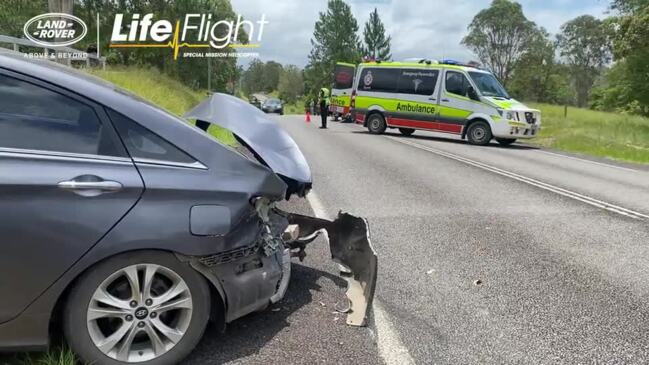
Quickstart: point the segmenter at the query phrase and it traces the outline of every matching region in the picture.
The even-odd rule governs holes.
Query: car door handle
[[[80,195],[89,197],[92,196],[96,196],[105,193],[116,192],[122,189],[123,185],[119,182],[102,180],[103,181],[87,181],[69,180],[60,182],[56,185],[61,189],[71,191]]]
[[[434,97],[429,97],[428,100],[434,101],[437,99]]]
[[[451,100],[447,99],[441,99],[442,102],[448,102]]]

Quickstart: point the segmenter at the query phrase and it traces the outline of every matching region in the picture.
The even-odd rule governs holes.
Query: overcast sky
[[[476,13],[490,4],[490,0],[347,0],[359,24],[359,36],[362,36],[362,30],[370,12],[376,7],[389,35],[392,36],[392,48],[393,60],[401,60],[412,57],[424,57],[434,59],[450,58],[465,61],[476,58],[460,42],[466,32],[466,28]],[[264,12],[269,23],[265,27],[260,49],[256,49],[263,61],[274,60],[284,64],[293,64],[303,67],[307,62],[314,25],[320,12],[326,8],[327,0],[232,0],[232,4],[236,12],[241,13],[246,19],[257,20]],[[579,15],[586,14],[602,17],[606,16],[609,0],[519,0],[527,18],[544,27],[552,34],[556,34],[563,23]],[[246,65],[250,60],[244,58],[239,63]]]

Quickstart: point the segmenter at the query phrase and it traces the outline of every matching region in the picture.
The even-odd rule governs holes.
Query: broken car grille
[[[259,247],[256,245],[252,245],[254,246],[244,247],[228,251],[217,254],[201,257],[199,260],[202,264],[208,267],[212,267],[221,264],[232,262],[245,257],[250,256],[254,254],[258,251]]]

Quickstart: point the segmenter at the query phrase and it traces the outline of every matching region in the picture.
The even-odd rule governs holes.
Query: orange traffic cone
[[[310,113],[311,112],[307,111],[305,117],[305,119],[306,123],[310,123],[311,119],[310,117]]]

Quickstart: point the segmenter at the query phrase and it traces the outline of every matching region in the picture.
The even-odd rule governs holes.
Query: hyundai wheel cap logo
[[[135,317],[140,320],[146,318],[148,315],[148,310],[145,308],[139,308],[135,313]]]

